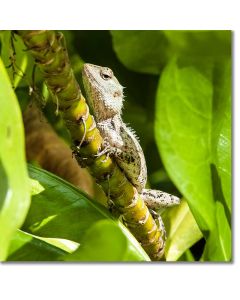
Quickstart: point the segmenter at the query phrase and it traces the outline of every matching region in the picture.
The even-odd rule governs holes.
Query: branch
[[[89,113],[89,109],[79,87],[71,67],[63,36],[61,33],[55,33],[54,31],[40,30],[38,31],[17,31],[16,33],[20,35],[42,73],[46,83],[70,132],[73,146],[75,150],[75,156],[81,165],[83,160],[91,174],[101,186],[106,194],[110,197],[114,204],[122,215],[124,223],[140,243],[152,260],[158,260],[162,257],[164,248],[164,234],[157,225],[144,202],[138,194],[135,187],[131,184],[112,158],[108,157],[104,154],[99,157],[96,156],[102,149],[102,138],[97,128],[93,117]]]

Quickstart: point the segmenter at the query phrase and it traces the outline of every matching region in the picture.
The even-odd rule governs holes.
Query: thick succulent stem
[[[105,193],[110,197],[114,204],[123,216],[123,221],[153,260],[159,260],[162,255],[164,247],[164,234],[153,218],[144,202],[138,194],[135,187],[131,184],[112,158],[104,154],[100,156],[98,154],[101,149],[103,140],[95,124],[94,118],[89,113],[89,109],[79,87],[70,64],[68,54],[65,46],[63,34],[52,31],[41,30],[37,31],[16,31],[22,38],[28,50],[33,56],[44,77],[46,83],[70,132],[73,144],[76,150],[75,155],[80,164],[84,161],[90,172],[95,178],[97,183],[101,185]]]

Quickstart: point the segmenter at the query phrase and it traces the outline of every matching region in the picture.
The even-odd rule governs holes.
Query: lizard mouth
[[[99,66],[87,63],[83,65],[83,80],[85,88],[92,90],[92,86],[94,85],[94,87],[100,89],[100,87],[99,83],[97,79],[93,74],[97,73],[96,72],[100,74],[100,68]],[[90,78],[91,80],[92,81],[84,79],[84,78]]]
[[[85,91],[87,95],[87,101],[93,113],[97,119],[104,119],[112,117],[120,112],[122,108],[122,94],[120,90],[120,85],[117,80],[112,74],[113,78],[109,78],[112,80],[106,80],[101,76],[101,72],[103,69],[108,71],[111,69],[98,66],[91,64],[84,64],[82,72],[83,76],[83,82]]]

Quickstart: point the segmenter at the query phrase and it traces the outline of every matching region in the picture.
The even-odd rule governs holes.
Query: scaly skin
[[[111,69],[90,64],[85,64],[83,70],[83,79],[85,90],[87,94],[87,100],[94,114],[97,123],[97,127],[105,141],[105,153],[108,153],[114,157],[119,167],[123,170],[127,177],[136,188],[147,205],[150,208],[155,210],[164,207],[168,207],[179,204],[180,201],[178,197],[169,194],[158,190],[145,189],[147,178],[147,169],[144,154],[137,137],[134,131],[125,125],[121,117],[124,97],[123,96],[123,88],[114,75]]]

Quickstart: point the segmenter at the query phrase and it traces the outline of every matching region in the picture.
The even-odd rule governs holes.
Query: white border
[[[239,91],[240,80],[239,73],[239,59],[237,55],[240,51],[239,10],[236,5],[238,1],[214,1],[206,0],[198,1],[188,0],[174,1],[170,0],[160,1],[101,0],[95,1],[53,1],[10,1],[2,1],[1,8],[0,29],[141,29],[234,29],[234,80],[235,84],[234,91],[234,166],[234,200],[234,233],[235,237],[234,250],[234,264],[216,264],[212,263],[192,264],[101,264],[0,264],[1,299],[71,299],[122,299],[219,299],[235,299],[239,289],[239,256],[240,250],[237,229],[239,229],[239,218],[236,212],[240,211],[239,203],[240,195],[239,191],[240,181],[238,169],[240,165],[239,124],[240,116]]]
[[[232,29],[237,27],[239,17],[237,6],[234,10],[234,5],[238,1],[230,0],[226,1],[220,0],[203,0],[199,1],[185,0],[167,0],[163,1],[159,0],[140,0],[136,1],[132,0],[100,0],[78,1],[80,0],[56,1],[42,0],[38,3],[31,0],[23,0],[19,1],[14,0],[10,1],[1,1],[1,11],[0,28],[3,29],[68,29],[72,30],[81,29],[149,29],[225,29]]]

